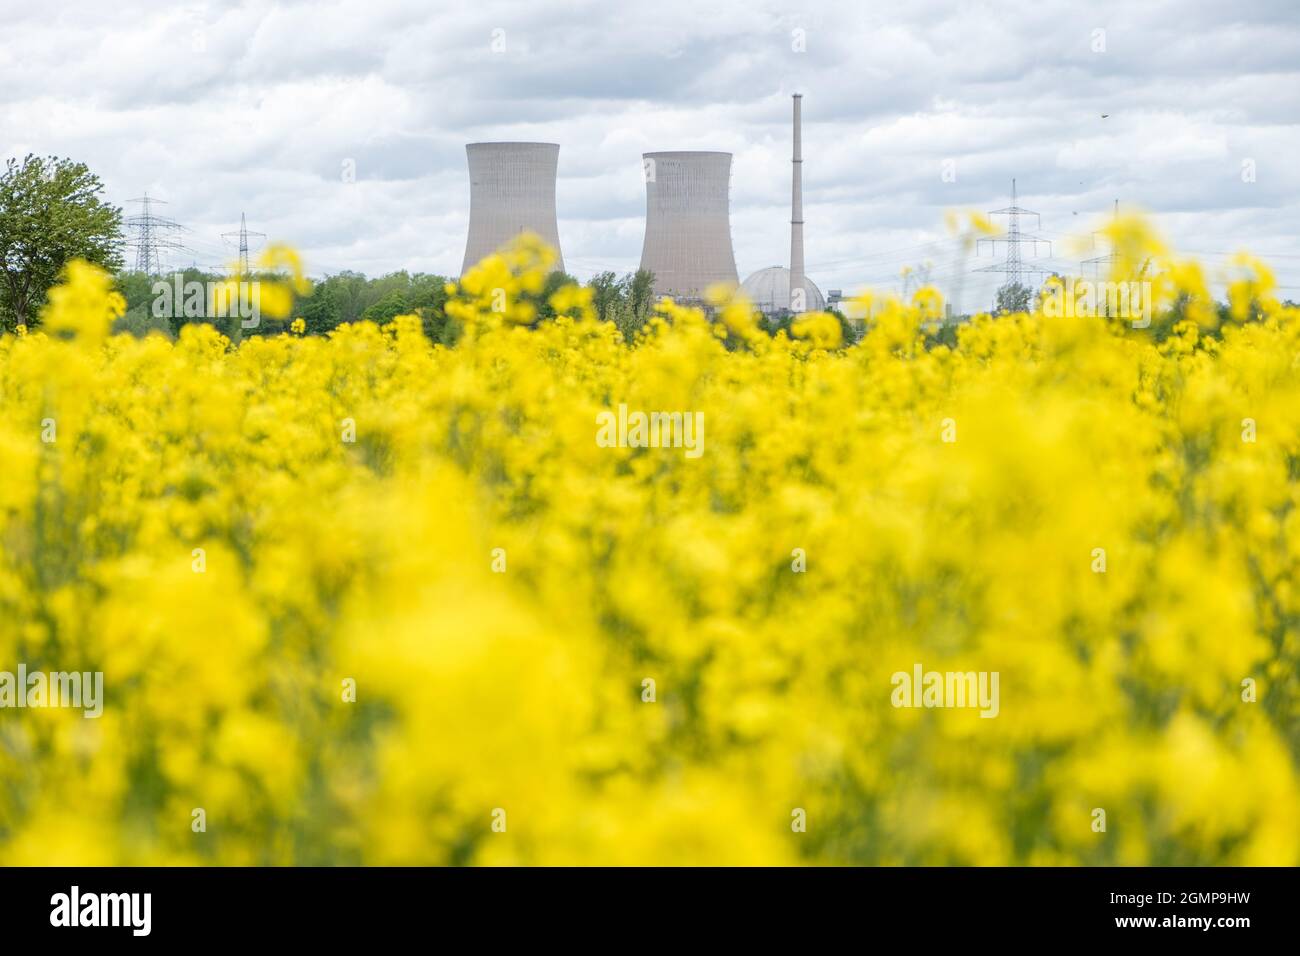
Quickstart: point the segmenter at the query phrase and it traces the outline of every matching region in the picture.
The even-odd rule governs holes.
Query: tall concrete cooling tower
[[[556,187],[559,145],[549,143],[496,142],[492,143],[471,143],[466,146],[471,187],[470,218],[462,275],[480,261],[525,231],[536,233],[557,252],[556,270],[564,271],[557,226]]]
[[[700,299],[708,287],[717,283],[739,284],[731,238],[729,218],[730,153],[706,151],[672,151],[644,153],[647,194],[646,227],[640,268],[654,273],[654,294],[683,299]]]

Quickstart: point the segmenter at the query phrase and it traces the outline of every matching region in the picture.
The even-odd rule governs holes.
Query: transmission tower
[[[1094,277],[1100,276],[1103,266],[1109,268],[1115,261],[1114,243],[1112,239],[1111,244],[1111,251],[1104,255],[1086,259],[1081,262],[1081,270],[1089,265],[1093,267]],[[1113,217],[1117,221],[1119,216],[1118,203],[1118,198],[1114,202],[1114,210]],[[1092,235],[1094,247],[1096,243],[1096,237],[1101,234],[1093,231]]]
[[[238,239],[239,258],[238,263],[238,275],[249,275],[249,236],[265,240],[266,234],[258,232],[250,232],[247,228],[245,213],[241,213],[241,224],[238,232],[223,233],[222,238],[228,240]]]
[[[1036,221],[1036,228],[1041,228],[1041,218],[1038,213],[1017,206],[1016,182],[1013,178],[1011,190],[1011,206],[987,212],[991,216],[1006,216],[1008,224],[1006,236],[979,240],[977,244],[989,243],[996,252],[996,243],[1006,243],[1007,251],[1005,262],[980,268],[976,272],[1004,272],[1008,277],[1006,285],[1025,285],[1023,280],[1026,273],[1048,274],[1046,270],[1024,265],[1020,246],[1027,245],[1032,246],[1031,254],[1036,257],[1038,243],[1047,244],[1049,258],[1051,254],[1051,243],[1032,234],[1023,232],[1020,226],[1020,216],[1033,216]]]
[[[135,271],[155,276],[162,274],[162,250],[184,251],[185,247],[173,236],[183,230],[182,226],[173,220],[154,215],[152,206],[167,204],[163,201],[149,197],[146,191],[143,197],[128,201],[140,203],[142,207],[141,214],[126,218],[125,223],[135,233],[125,244],[135,250]]]

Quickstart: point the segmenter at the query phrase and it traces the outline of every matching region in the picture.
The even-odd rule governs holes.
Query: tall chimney
[[[792,201],[791,236],[789,277],[790,289],[790,306],[792,311],[804,311],[807,306],[807,294],[805,290],[802,197],[801,116],[801,94],[795,93],[793,97],[793,116]]]

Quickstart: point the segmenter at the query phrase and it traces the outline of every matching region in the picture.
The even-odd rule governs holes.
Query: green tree
[[[613,322],[628,341],[632,340],[636,333],[646,322],[652,309],[654,301],[653,290],[654,274],[646,270],[639,270],[619,278],[611,271],[595,274],[586,285],[592,289],[593,308],[601,321]]]
[[[391,322],[396,316],[410,314],[411,308],[403,291],[396,289],[388,292],[380,299],[365,310],[362,315],[363,321],[371,321],[381,325]]]
[[[413,277],[409,299],[412,309],[421,317],[424,333],[434,342],[452,346],[459,336],[459,330],[455,323],[449,321],[445,312],[445,305],[448,297],[446,289],[448,278],[431,274],[418,274]]]
[[[214,313],[210,290],[231,280],[229,275],[192,266],[161,276],[132,271],[120,272],[115,278],[117,289],[126,300],[126,313],[114,328],[140,336],[155,330],[175,338],[186,324],[210,324],[236,344],[247,337],[278,334],[287,328],[287,322],[273,321],[262,315],[256,325],[244,328],[245,317],[240,314],[239,293],[235,294],[221,314]],[[248,282],[269,281],[274,278],[268,274],[254,272],[245,277]],[[313,299],[305,298],[302,302],[311,303]]]
[[[296,299],[293,309],[294,317],[303,317],[308,334],[326,334],[341,324],[365,320],[386,324],[398,315],[414,314],[420,317],[425,334],[434,342],[453,344],[459,331],[447,319],[445,312],[447,278],[439,275],[401,271],[370,279],[359,273],[346,271],[314,281],[311,292]]]
[[[996,312],[1000,314],[1029,311],[1032,293],[1029,287],[1021,283],[1008,282],[998,289],[996,299]]]
[[[155,317],[147,306],[140,306],[129,310],[114,322],[112,332],[117,333],[128,333],[138,338],[142,338],[151,333],[158,333],[169,339],[174,338],[170,321],[166,318]]]
[[[310,293],[297,299],[293,310],[295,317],[303,317],[307,334],[322,335],[336,328],[342,320],[342,311],[338,301],[336,284],[333,276],[314,283]]]
[[[638,269],[627,284],[628,303],[633,315],[640,317],[642,325],[649,315],[653,307],[655,299],[653,291],[655,275],[651,270]]]
[[[163,276],[149,277],[147,307],[152,316],[157,298],[154,290],[161,282],[175,289],[178,274],[182,292],[178,299],[173,291],[171,301],[171,313],[165,317],[174,335],[179,336],[181,328],[188,324],[202,323],[212,325],[234,342],[241,341],[245,334],[237,315],[219,316],[209,315],[210,305],[206,292],[209,283],[223,282],[227,277],[192,266]],[[119,285],[124,285],[128,290],[128,309],[135,308],[130,293],[134,286],[134,280],[127,280],[124,276],[119,278]],[[191,283],[198,283],[203,289],[203,295],[196,302],[190,294]],[[247,277],[249,281],[257,280],[254,274]]]
[[[579,284],[577,279],[570,275],[559,270],[554,270],[547,274],[542,291],[537,295],[524,293],[522,298],[533,303],[537,310],[537,321],[542,321],[554,319],[556,313],[549,301],[552,295],[564,286]]]
[[[598,319],[602,321],[615,321],[619,310],[626,298],[624,284],[613,271],[606,271],[594,275],[586,284],[592,291],[592,303]]]
[[[339,310],[339,324],[358,321],[365,309],[381,296],[376,295],[372,297],[369,293],[369,283],[365,276],[357,272],[345,271],[329,278],[334,298]]]
[[[131,312],[140,309],[149,310],[152,304],[154,296],[153,292],[154,278],[143,272],[125,271],[116,275],[116,283],[117,289],[126,300],[127,311]]]
[[[21,163],[10,158],[0,179],[0,328],[11,330],[20,324],[34,325],[40,305],[70,259],[81,258],[113,272],[120,267],[121,209],[104,203],[99,197],[104,185],[85,165],[56,157],[43,158],[27,155]]]

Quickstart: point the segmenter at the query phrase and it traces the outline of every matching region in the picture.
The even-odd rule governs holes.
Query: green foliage
[[[800,313],[795,313],[787,310],[770,315],[758,314],[759,326],[773,336],[782,331],[789,337],[793,338],[792,325],[800,317]],[[840,325],[842,343],[846,346],[854,343],[860,339],[863,333],[863,324],[851,320],[841,311],[831,306],[819,310],[833,316]]]
[[[926,329],[925,346],[927,350],[942,346],[951,350],[958,348],[958,336],[962,323],[956,322],[944,322],[933,327]]]
[[[314,281],[310,292],[295,299],[290,318],[303,318],[307,334],[324,335],[343,324],[366,320],[382,325],[405,313],[420,316],[425,333],[434,342],[453,345],[459,332],[444,313],[447,278],[437,275],[399,271],[372,280],[357,272],[346,271]],[[117,288],[127,300],[127,313],[117,327],[141,336],[154,328],[174,338],[184,325],[196,322],[209,323],[233,340],[254,335],[275,335],[285,330],[287,322],[263,320],[257,328],[240,330],[238,317],[209,318],[205,315],[164,318],[153,315],[156,282],[175,283],[175,273],[157,278],[134,272],[119,272],[116,277]],[[182,283],[220,283],[229,277],[192,268],[179,271]],[[262,278],[256,273],[249,280]]]
[[[395,290],[384,295],[379,301],[368,307],[362,315],[363,321],[371,321],[381,325],[390,323],[396,316],[410,314],[410,308],[406,295],[401,291]]]
[[[209,283],[221,283],[228,278],[222,274],[191,267],[160,276],[152,276],[138,272],[121,272],[115,278],[117,289],[126,299],[127,311],[116,327],[140,336],[153,328],[174,339],[184,325],[195,323],[211,324],[233,340],[268,330],[238,328],[238,317],[224,317],[213,319],[207,317],[208,306],[206,292]],[[197,282],[204,287],[205,293],[200,314],[185,315],[186,298],[184,294],[174,304],[171,314],[160,316],[155,314],[155,306],[159,298],[156,289],[160,283],[167,283],[175,300],[176,275],[180,276],[182,291],[190,283]]]
[[[121,317],[115,321],[112,329],[113,333],[128,333],[138,338],[142,338],[153,333],[160,334],[173,341],[175,337],[170,319],[155,317],[147,307],[138,307],[129,310]]]
[[[445,314],[447,278],[439,275],[398,271],[372,280],[356,272],[346,271],[314,281],[312,293],[298,299],[294,307],[294,316],[303,318],[308,334],[324,334],[342,324],[364,320],[385,324],[400,314],[414,314],[420,317],[426,334],[434,343],[453,344],[458,332]]]
[[[140,309],[148,311],[153,299],[152,287],[156,279],[144,273],[131,271],[125,271],[117,274],[115,278],[117,290],[126,300],[128,313]]]
[[[999,314],[1003,314],[1029,311],[1032,295],[1031,289],[1023,284],[1009,282],[998,289],[997,293],[995,311]]]
[[[111,270],[120,267],[121,210],[100,200],[103,184],[85,165],[60,158],[27,156],[20,162],[11,158],[0,176],[0,330],[12,330],[21,324],[34,326],[46,294],[69,261],[77,257]]]
[[[631,341],[639,329],[643,327],[652,311],[654,303],[653,288],[654,274],[645,269],[619,277],[612,271],[602,272],[592,277],[586,285],[593,291],[593,306],[600,320],[613,322],[619,329],[627,341]]]
[[[587,285],[592,291],[592,304],[600,321],[613,321],[616,310],[622,299],[622,292],[621,281],[613,271],[605,271],[597,274],[588,281]]]
[[[842,342],[846,345],[850,345],[858,341],[864,333],[861,325],[850,320],[843,312],[831,306],[827,306],[823,311],[834,316],[840,325]]]
[[[538,321],[546,321],[554,318],[556,313],[549,300],[557,291],[566,286],[580,284],[576,278],[558,269],[547,273],[541,292],[535,296],[525,293],[522,298],[533,303],[537,311]]]

